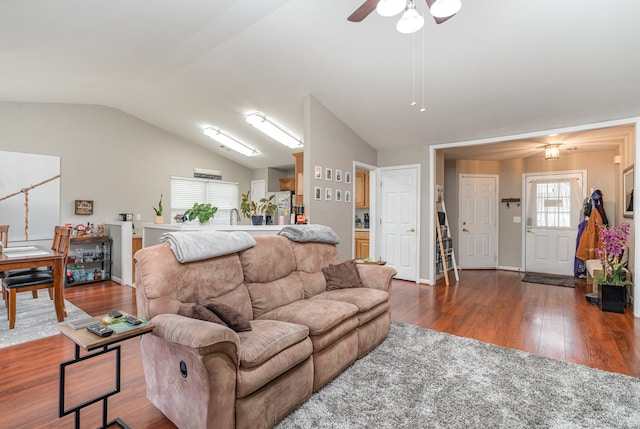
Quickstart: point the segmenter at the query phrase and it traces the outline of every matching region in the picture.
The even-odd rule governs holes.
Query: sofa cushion
[[[176,314],[187,317],[211,322],[219,324],[223,326],[228,327],[228,325],[214,313],[202,305],[194,304],[182,304]]]
[[[359,312],[365,312],[385,302],[389,301],[390,296],[388,292],[376,289],[362,288],[347,288],[345,289],[341,289],[329,291],[323,293],[315,296],[311,299],[316,299],[331,300],[345,302],[358,306]]]
[[[308,336],[309,330],[306,326],[302,325],[272,320],[256,320],[251,322],[253,330],[249,331],[239,332],[240,344],[239,352],[240,360],[240,366],[246,368],[253,368],[261,365],[282,351],[296,344],[305,340]]]
[[[348,320],[358,313],[358,309],[355,305],[344,302],[316,299],[312,300],[299,300],[285,306],[279,307],[262,315],[259,319],[266,320],[278,320],[307,326],[309,329],[309,335],[315,336],[322,335]]]
[[[219,302],[214,301],[210,301],[204,304],[204,307],[216,315],[228,326],[236,332],[247,331],[252,329],[248,319],[243,316],[242,314],[231,307]]]
[[[342,263],[321,268],[325,277],[327,290],[332,290],[346,288],[362,288],[363,285],[359,276],[355,261],[356,260],[350,260]]]

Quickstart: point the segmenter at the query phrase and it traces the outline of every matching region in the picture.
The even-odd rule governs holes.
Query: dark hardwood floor
[[[583,280],[574,288],[522,283],[520,273],[500,271],[469,270],[461,272],[459,284],[429,286],[394,280],[392,292],[392,320],[403,322],[545,356],[640,378],[640,319],[633,318],[630,307],[625,314],[604,313],[584,299],[586,286]],[[60,335],[0,350],[1,403],[0,428],[73,428],[73,415],[58,418],[59,363],[71,359],[74,353],[73,342]],[[138,338],[122,342],[122,391],[109,399],[109,419],[120,417],[134,429],[153,429],[176,428],[146,398]],[[65,289],[65,298],[91,315],[100,315],[114,309],[135,313],[135,289],[115,283],[105,282]],[[89,373],[75,380],[76,384],[67,386],[68,393],[82,396],[106,375],[110,376],[112,369],[91,368]],[[100,426],[101,412],[100,404],[95,404],[81,412],[81,428],[94,428]]]

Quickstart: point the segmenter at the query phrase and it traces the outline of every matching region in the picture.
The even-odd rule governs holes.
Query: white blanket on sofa
[[[160,241],[169,243],[176,258],[180,263],[190,262],[202,260],[237,252],[255,246],[256,242],[249,233],[242,231],[182,231],[176,232],[165,233],[161,236]]]
[[[298,225],[284,226],[279,233],[293,241],[300,242],[318,242],[334,244],[339,244],[340,240],[336,233],[328,226],[317,224],[302,224]]]

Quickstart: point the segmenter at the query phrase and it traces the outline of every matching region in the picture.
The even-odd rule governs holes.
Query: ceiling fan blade
[[[348,20],[352,22],[360,22],[370,14],[374,10],[375,10],[379,0],[366,0],[363,4],[348,17]]]
[[[451,15],[451,16],[443,18],[433,17],[436,23],[436,24],[440,24],[448,20],[454,16],[455,16],[455,14]],[[433,4],[434,4],[436,0],[426,0],[427,5],[429,9],[430,9]]]

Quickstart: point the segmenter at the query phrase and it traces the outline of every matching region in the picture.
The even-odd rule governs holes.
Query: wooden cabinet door
[[[355,231],[355,258],[365,258],[369,257],[369,232]]]
[[[368,170],[356,170],[355,205],[356,208],[369,208],[369,174]]]

